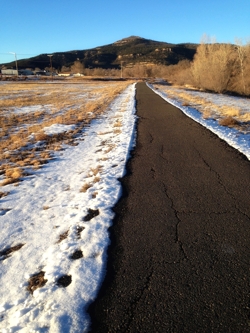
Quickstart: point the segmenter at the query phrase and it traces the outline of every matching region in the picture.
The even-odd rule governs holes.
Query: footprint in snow
[[[88,214],[83,218],[83,221],[87,222],[88,221],[89,221],[95,217],[99,215],[99,210],[97,209],[98,210],[93,210],[89,208],[88,210]]]
[[[45,279],[44,278],[45,272],[41,271],[41,272],[35,274],[29,278],[27,290],[32,294],[37,289],[42,287],[46,284],[47,280]]]
[[[4,250],[0,251],[0,261],[3,260],[4,260],[10,257],[12,253],[17,251],[23,247],[25,245],[23,244],[18,244],[18,245],[11,247],[7,248]]]
[[[64,288],[70,285],[72,281],[72,279],[71,275],[64,275],[60,277],[57,281],[57,285],[61,287],[65,287]]]
[[[76,260],[82,258],[83,256],[83,254],[81,250],[76,250],[70,257],[70,259]]]
[[[9,212],[11,209],[7,208],[1,208],[0,211],[0,216],[2,216]]]

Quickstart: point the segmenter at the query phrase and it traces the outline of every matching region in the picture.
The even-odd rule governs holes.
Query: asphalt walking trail
[[[169,104],[147,87],[145,83],[137,83],[137,102],[138,126],[137,145],[127,166],[128,174],[122,180],[124,195],[115,208],[116,217],[110,230],[112,243],[109,249],[109,257],[106,277],[96,301],[89,308],[92,324],[92,332],[112,333],[133,332],[173,332],[177,333],[216,332],[250,332],[250,162],[242,155],[209,131],[186,116],[181,111]]]

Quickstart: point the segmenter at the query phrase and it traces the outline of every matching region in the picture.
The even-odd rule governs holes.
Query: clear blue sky
[[[218,42],[234,42],[236,37],[250,40],[250,0],[150,0],[128,0],[124,1],[116,0],[74,0],[70,1],[62,0],[45,0],[41,1],[29,0],[1,0],[0,37],[0,63],[14,61],[14,55],[7,52],[15,52],[18,59],[27,58],[43,53],[49,53],[62,51],[81,50],[112,43],[120,39],[134,35],[155,40],[173,43],[191,42],[199,43],[203,34],[215,37]]]

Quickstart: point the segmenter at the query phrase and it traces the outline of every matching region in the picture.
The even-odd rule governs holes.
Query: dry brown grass
[[[94,175],[95,177],[99,172],[100,174],[101,169],[102,171],[102,166],[100,165],[96,166],[98,167],[92,168],[90,169],[89,176],[90,177]]]
[[[106,149],[104,151],[105,155],[106,154],[113,150],[116,146],[115,144],[108,144]]]
[[[96,183],[100,181],[100,177],[98,176],[97,176],[93,179],[93,183]]]
[[[116,121],[113,126],[114,127],[122,127],[122,122],[120,120],[116,120]]]
[[[232,127],[239,126],[239,122],[234,118],[232,116],[229,116],[225,117],[219,120],[219,124],[223,126]]]
[[[91,120],[99,116],[108,106],[114,98],[128,86],[130,82],[96,82],[86,80],[83,82],[79,80],[76,84],[66,83],[55,84],[46,82],[32,83],[9,82],[1,87],[0,96],[0,153],[2,164],[0,164],[0,172],[5,172],[5,165],[9,168],[21,167],[23,168],[32,166],[37,169],[52,157],[48,154],[43,156],[41,149],[33,148],[33,156],[30,155],[31,149],[29,144],[33,142],[40,141],[44,143],[43,150],[56,151],[61,150],[61,143],[64,142],[68,144],[74,145],[74,139]],[[63,134],[50,136],[45,133],[43,129],[57,123],[75,125],[75,130]],[[2,184],[8,184],[19,178],[9,177],[6,173],[6,178]],[[22,110],[23,107],[28,107],[33,109],[24,109],[24,112],[16,112],[16,110]],[[15,151],[14,155],[5,153],[7,146],[9,152]],[[32,133],[33,140],[29,137]]]
[[[122,133],[123,132],[119,129],[115,129],[114,131],[114,135],[115,133],[117,135]]]
[[[93,186],[92,183],[85,183],[80,190],[80,192],[84,193],[88,191],[87,190]]]
[[[68,237],[69,231],[68,229],[67,231],[66,231],[59,235],[59,238],[56,244],[58,244]]]
[[[0,199],[7,196],[9,193],[10,192],[0,192]]]
[[[17,168],[10,169],[6,169],[5,174],[5,175],[7,178],[18,179],[21,177],[22,177],[23,173],[22,169],[17,167]]]
[[[220,124],[224,126],[235,127],[239,129],[247,124],[250,120],[250,112],[242,112],[239,108],[231,106],[226,105],[220,106],[213,103],[203,98],[189,94],[188,91],[184,90],[180,92],[175,90],[168,87],[165,91],[170,98],[176,98],[180,99],[183,106],[191,106],[197,109],[202,115],[204,119],[213,118],[218,120]],[[180,91],[181,87],[178,87]]]
[[[43,131],[36,133],[35,136],[35,141],[46,141],[50,139],[50,136],[48,135]]]
[[[19,179],[9,178],[5,178],[0,184],[0,186],[5,186],[11,184],[13,184],[19,182]]]
[[[240,117],[240,109],[234,107],[228,106],[222,106],[219,108],[219,112],[225,116],[230,117]]]

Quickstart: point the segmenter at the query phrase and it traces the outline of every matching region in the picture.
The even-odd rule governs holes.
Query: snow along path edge
[[[78,146],[64,146],[65,151],[55,153],[55,159],[36,172],[31,176],[25,177],[19,186],[7,185],[4,189],[11,193],[1,200],[0,228],[0,252],[9,247],[19,244],[24,244],[20,249],[6,258],[1,257],[0,263],[1,267],[0,274],[1,287],[0,292],[0,332],[23,332],[77,333],[87,332],[90,326],[90,318],[86,311],[87,307],[96,297],[105,275],[109,236],[108,229],[111,225],[114,215],[112,208],[120,197],[121,185],[118,179],[124,176],[126,163],[135,142],[135,84],[132,84],[114,100],[101,117],[93,121],[89,128],[84,129],[82,136],[77,139]],[[29,279],[40,272],[44,272],[45,285],[29,294],[27,288]],[[71,283],[66,287],[60,286],[58,282],[62,276],[71,277]],[[79,256],[73,259],[75,253],[81,254]]]
[[[219,125],[217,120],[211,119],[204,119],[199,111],[191,107],[183,106],[181,102],[177,100],[167,97],[166,93],[155,89],[151,84],[147,83],[147,86],[169,103],[178,108],[186,115],[202,125],[218,136],[221,139],[225,141],[230,145],[242,153],[250,160],[250,134],[245,134],[235,129]]]

